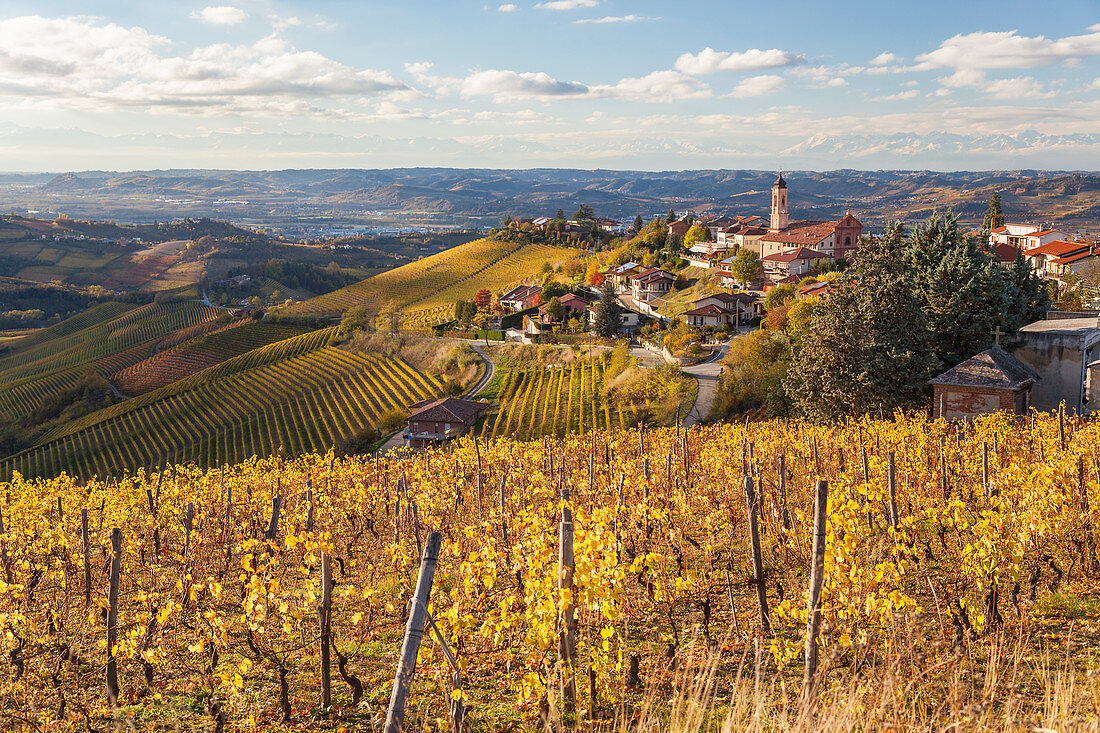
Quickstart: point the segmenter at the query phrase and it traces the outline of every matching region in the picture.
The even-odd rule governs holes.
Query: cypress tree
[[[604,279],[600,299],[596,306],[593,330],[597,336],[605,338],[613,338],[620,333],[622,325],[622,309],[618,302],[613,285],[609,277]]]

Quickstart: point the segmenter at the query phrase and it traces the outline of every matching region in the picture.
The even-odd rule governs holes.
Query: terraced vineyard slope
[[[225,311],[195,303],[148,304],[139,306],[121,303],[103,303],[82,314],[13,343],[0,358],[0,417],[10,420],[17,420],[35,411],[45,400],[70,388],[89,370],[108,375],[127,368],[151,356],[156,344],[169,334],[210,322],[224,315]]]
[[[249,351],[308,332],[307,327],[248,321],[238,323],[209,334],[197,336],[112,375],[111,380],[121,392],[130,395],[138,395],[150,392]]]
[[[459,246],[375,276],[328,294],[290,306],[286,312],[299,315],[338,315],[355,306],[363,306],[376,313],[387,307],[393,307],[406,314],[406,325],[423,325],[448,319],[454,302],[471,298],[479,288],[503,290],[529,277],[546,262],[556,264],[580,255],[578,249],[543,245],[521,244],[482,239]]]
[[[182,391],[162,390],[138,405],[124,404],[96,413],[78,427],[0,463],[0,476],[11,477],[15,471],[26,477],[52,477],[63,472],[78,477],[104,476],[182,461],[213,465],[277,453],[295,455],[315,450],[325,450],[374,425],[379,415],[440,393],[440,382],[420,373],[399,359],[356,354],[325,346],[305,354],[215,379],[197,379],[194,387]]]
[[[481,435],[485,437],[509,437],[517,439],[531,439],[546,435],[561,437],[567,434],[626,428],[637,424],[640,410],[645,404],[610,405],[602,398],[604,367],[602,359],[594,359],[563,367],[539,368],[512,370],[504,378],[500,391],[501,398],[498,412],[483,423]]]

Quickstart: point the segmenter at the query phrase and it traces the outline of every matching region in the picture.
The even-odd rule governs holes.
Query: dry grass
[[[974,641],[954,649],[941,648],[938,656],[929,651],[941,646],[924,637],[920,626],[906,625],[889,640],[896,648],[890,655],[864,649],[857,659],[827,659],[815,698],[804,696],[800,659],[778,669],[767,650],[766,639],[729,640],[712,653],[704,644],[685,645],[676,659],[677,671],[650,670],[646,691],[636,702],[620,704],[612,720],[590,719],[587,710],[580,710],[576,727],[630,733],[717,733],[787,731],[798,733],[870,731],[964,731],[996,732],[1100,731],[1100,699],[1096,671],[1067,650],[1074,648],[1072,628],[1061,638],[1043,640],[1012,634]],[[573,728],[552,716],[546,728],[558,730]],[[553,715],[561,705],[550,704]]]

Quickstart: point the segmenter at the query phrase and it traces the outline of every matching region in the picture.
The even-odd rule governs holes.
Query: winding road
[[[721,363],[728,349],[728,344],[724,344],[718,346],[711,358],[704,362],[680,369],[685,373],[694,376],[698,383],[698,393],[696,401],[691,410],[684,420],[684,427],[693,425],[707,417],[711,410],[716,396],[719,375],[723,367]]]

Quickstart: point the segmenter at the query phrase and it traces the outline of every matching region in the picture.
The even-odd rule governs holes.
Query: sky
[[[653,2],[646,0],[554,0],[505,2],[336,0],[196,2],[0,0],[0,171],[130,170],[172,168],[244,169],[441,167],[675,170],[734,168],[773,169],[1100,170],[1100,4],[1097,0],[870,2],[855,1]]]

